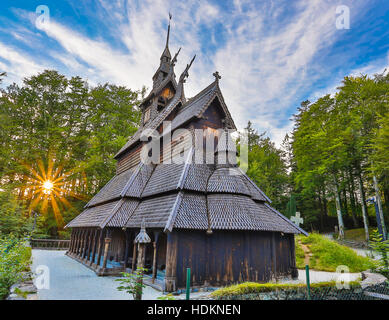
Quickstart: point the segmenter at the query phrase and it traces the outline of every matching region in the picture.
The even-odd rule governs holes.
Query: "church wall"
[[[119,174],[125,171],[138,165],[140,161],[140,157],[141,145],[136,148],[131,150],[127,153],[126,153],[118,160],[116,173]]]
[[[293,235],[270,232],[236,231],[214,231],[212,235],[208,235],[203,231],[176,231],[178,235],[177,248],[177,259],[176,282],[177,288],[183,288],[186,284],[186,268],[190,267],[192,275],[191,281],[193,286],[202,286],[206,280],[211,286],[221,286],[246,281],[267,282],[276,276],[288,276],[292,274],[292,269],[295,265],[294,250],[290,245],[295,242]]]
[[[223,124],[222,120],[224,116],[220,108],[218,100],[214,100],[211,104],[205,111],[203,114],[203,117],[193,122],[195,130],[196,129],[202,129],[211,128],[216,129],[223,128]]]

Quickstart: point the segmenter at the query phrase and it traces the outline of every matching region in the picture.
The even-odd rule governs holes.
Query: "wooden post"
[[[89,231],[88,228],[85,232],[84,240],[83,243],[84,243],[83,246],[83,250],[82,257],[80,258],[84,259],[86,257],[87,251],[87,246]]]
[[[72,246],[74,243],[74,229],[72,229],[70,237],[70,243],[67,253],[71,253],[72,247]]]
[[[93,230],[90,230],[88,234],[88,238],[87,249],[86,261],[89,261],[90,260],[92,244],[93,234]]]
[[[79,258],[82,258],[82,256],[84,248],[84,239],[86,230],[83,229],[81,232],[80,239],[79,255]]]
[[[141,270],[144,268],[145,250],[145,244],[142,244],[138,243],[138,257],[137,270]],[[141,300],[142,294],[141,292],[137,292],[135,298],[135,300]],[[142,280],[143,273],[141,271],[141,277],[137,279],[137,282],[142,283],[143,278]]]
[[[104,230],[100,230],[100,232],[98,240],[99,242],[98,253],[96,265],[99,266],[101,263],[101,259],[103,247],[104,235],[105,230],[104,232]]]
[[[93,242],[93,249],[91,259],[91,260],[92,265],[95,261],[96,251],[98,239],[98,230],[96,229],[94,233]]]
[[[128,264],[129,251],[130,243],[130,238],[131,234],[129,230],[127,228],[125,231],[125,237],[126,241],[125,246],[124,263],[124,269],[126,269]]]
[[[103,263],[103,269],[106,269],[107,262],[108,256],[109,245],[111,241],[111,235],[109,231],[110,230],[107,230],[107,234],[105,240],[104,254]]]
[[[165,287],[167,292],[172,292],[176,291],[177,271],[177,236],[175,232],[173,231],[174,232],[169,232],[167,235],[167,242],[166,265],[166,270]]]
[[[142,286],[143,278],[143,271],[145,259],[146,245],[151,242],[151,238],[147,235],[145,227],[145,220],[143,219],[140,232],[139,233],[135,238],[134,242],[138,244],[138,259],[137,270],[139,270],[139,275],[137,278],[137,283],[140,284],[140,288]],[[135,296],[135,300],[141,300],[142,296],[142,289],[138,291],[137,291]]]
[[[153,257],[152,274],[152,283],[154,283],[156,278],[157,272],[157,249],[158,243],[159,233],[160,232],[156,231],[154,233],[153,251]]]
[[[78,256],[79,252],[80,244],[81,234],[82,230],[80,229],[78,229],[77,232],[76,244],[75,251],[75,255]]]
[[[73,252],[76,256],[77,253],[78,245],[79,229],[76,229],[75,242],[74,249],[73,247]]]
[[[133,248],[133,252],[132,267],[132,274],[135,270],[136,260],[136,255],[137,247],[135,242],[134,241]]]

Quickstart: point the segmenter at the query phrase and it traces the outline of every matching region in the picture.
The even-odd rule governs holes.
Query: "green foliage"
[[[305,258],[305,254],[302,248],[298,242],[298,237],[295,237],[295,252],[296,262],[296,266],[301,269],[305,268],[305,264],[304,260]]]
[[[371,187],[371,178],[373,173],[378,176],[385,200],[387,213],[389,213],[389,172],[388,168],[389,106],[388,98],[389,86],[389,74],[370,77],[363,75],[356,77],[345,77],[336,94],[332,96],[326,95],[314,102],[304,101],[294,117],[295,125],[291,143],[293,156],[291,165],[294,191],[297,195],[297,209],[304,214],[305,224],[312,223],[323,228],[324,221],[330,216],[336,216],[334,201],[335,195],[339,194],[342,215],[347,218],[351,217],[354,229],[362,222],[362,214],[361,205],[358,199],[373,191]],[[358,186],[361,180],[363,189]]]
[[[133,296],[134,300],[138,299],[136,298],[142,296],[143,288],[144,290],[145,286],[143,283],[144,273],[148,271],[147,270],[146,268],[137,268],[135,272],[133,273],[121,273],[123,278],[114,280],[121,283],[121,286],[120,286],[116,288],[120,291],[125,291]]]
[[[382,236],[378,231],[378,229],[374,229],[371,236],[370,243],[371,247],[380,254],[380,257],[379,262],[380,260],[379,266],[377,266],[376,270],[383,273],[385,276],[389,276],[389,239],[384,241]]]
[[[26,235],[30,232],[32,225],[31,226],[32,220],[26,215],[26,211],[24,207],[15,197],[12,192],[6,189],[7,190],[0,191],[0,235],[10,235],[12,234],[19,237]]]
[[[302,236],[297,237],[302,243],[308,246],[312,254],[310,258],[309,265],[310,269],[314,270],[323,271],[335,272],[338,266],[343,265],[347,266],[350,272],[361,272],[374,267],[375,263],[373,260],[367,257],[360,256],[353,250],[325,237],[315,233],[311,233],[308,237]],[[301,250],[296,260],[297,267],[301,269],[305,268],[304,259],[301,259]],[[297,242],[296,246],[300,246]]]
[[[25,241],[9,236],[5,237],[4,236],[0,238],[0,300],[5,298],[9,294],[9,290],[12,285],[16,283],[22,279],[22,272],[28,272],[31,260],[31,248],[26,246]]]
[[[157,297],[158,300],[176,300],[176,299],[171,293],[169,294]]]
[[[283,159],[283,154],[268,137],[265,137],[265,133],[259,135],[256,130],[252,128],[251,122],[248,122],[246,129],[248,133],[249,148],[248,159],[248,167],[247,174],[258,186],[272,201],[272,205],[279,210],[284,211],[286,204],[288,200],[285,192],[288,182],[287,167]]]
[[[262,293],[275,291],[280,290],[288,290],[305,289],[306,285],[301,283],[295,284],[289,284],[267,283],[246,282],[244,283],[230,286],[219,289],[211,293],[211,297],[218,298],[231,296],[235,296],[253,293]],[[331,281],[328,282],[311,283],[311,289],[317,288],[332,287],[336,287],[336,281]],[[349,283],[351,287],[355,287],[360,286],[359,281],[354,281]]]
[[[79,214],[88,199],[100,189],[115,174],[115,161],[113,157],[131,135],[137,130],[140,114],[138,107],[143,92],[133,91],[124,87],[108,84],[104,84],[92,87],[84,80],[79,77],[68,78],[54,70],[48,70],[25,79],[22,85],[14,84],[0,90],[0,189],[9,188],[29,206],[31,191],[25,188],[33,168],[37,171],[37,162],[41,159],[46,169],[51,160],[54,164],[54,170],[61,168],[68,176],[62,188],[70,207],[64,206],[64,201],[57,201],[65,224]],[[68,237],[62,231],[51,208],[42,215],[36,230],[37,236]],[[42,205],[38,205],[36,212],[43,213]],[[12,221],[11,214],[4,219]],[[81,199],[75,195],[82,195]],[[0,212],[0,219],[4,213]]]

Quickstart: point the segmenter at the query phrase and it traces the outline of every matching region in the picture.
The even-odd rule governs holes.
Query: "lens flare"
[[[52,190],[52,189],[54,186],[52,182],[48,180],[49,181],[45,181],[43,184],[44,193],[46,194],[50,194]]]
[[[22,189],[22,193],[23,197],[29,200],[29,208],[30,212],[38,207],[43,214],[47,213],[49,208],[51,207],[55,217],[58,228],[62,228],[64,223],[61,211],[64,208],[68,208],[72,207],[71,203],[65,198],[72,198],[86,200],[86,197],[73,191],[78,187],[86,185],[86,174],[79,169],[74,169],[67,172],[63,172],[63,167],[59,165],[55,168],[55,164],[53,160],[49,159],[47,166],[40,160],[36,162],[38,168],[25,164],[23,164],[28,173],[24,177],[24,185]]]

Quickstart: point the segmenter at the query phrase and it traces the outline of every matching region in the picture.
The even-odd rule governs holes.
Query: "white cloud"
[[[216,69],[223,75],[220,84],[227,104],[238,127],[243,128],[250,119],[261,132],[266,130],[277,145],[281,142],[285,133],[291,130],[292,123],[287,121],[290,116],[290,104],[303,89],[309,88],[313,80],[321,77],[311,67],[316,64],[317,57],[323,49],[330,47],[340,33],[335,27],[335,5],[328,1],[272,1],[262,3],[244,0],[234,0],[230,9],[225,10],[210,1],[200,0],[191,0],[183,2],[155,0],[131,1],[119,0],[115,1],[99,0],[92,17],[101,21],[101,36],[89,37],[73,26],[60,23],[51,17],[51,26],[44,31],[48,37],[55,40],[62,48],[49,51],[50,58],[58,60],[61,64],[95,83],[108,81],[138,89],[144,85],[151,86],[151,78],[159,64],[159,57],[164,48],[169,10],[173,14],[170,43],[172,55],[179,47],[183,47],[175,70],[178,75],[194,54],[198,54],[184,92],[190,97],[214,80],[212,74]],[[42,62],[14,61],[14,66],[21,65],[17,73],[26,66],[29,71],[38,70]],[[35,15],[23,13],[30,21],[34,25]],[[360,8],[353,4],[353,18]],[[115,43],[106,39],[106,34],[113,38]],[[204,29],[210,32],[207,41]],[[211,44],[215,49],[207,50]]]
[[[4,80],[5,83],[10,83],[14,81],[16,82],[20,80],[21,78],[33,75],[43,70],[44,67],[34,62],[33,59],[24,53],[17,50],[0,42],[0,59],[3,59],[3,62],[0,67],[5,71],[7,72],[7,76]]]

